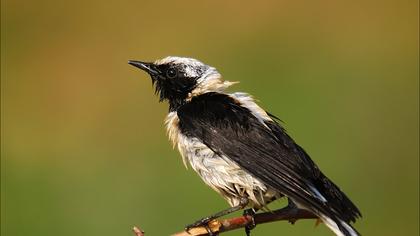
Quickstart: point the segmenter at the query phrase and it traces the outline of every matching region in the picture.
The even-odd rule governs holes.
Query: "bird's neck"
[[[169,112],[177,111],[179,107],[180,107],[185,104],[189,102],[185,99],[177,98],[173,98],[175,99],[170,99],[169,102]]]

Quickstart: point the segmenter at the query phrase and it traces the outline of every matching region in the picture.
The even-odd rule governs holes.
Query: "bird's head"
[[[155,85],[155,91],[159,96],[161,101],[168,100],[170,104],[170,109],[175,110],[180,106],[189,101],[193,97],[208,92],[221,92],[234,83],[232,82],[222,80],[221,76],[216,69],[201,62],[195,59],[180,57],[172,57],[170,56],[154,62],[145,62],[130,60],[128,63],[147,72],[151,77],[153,85]]]

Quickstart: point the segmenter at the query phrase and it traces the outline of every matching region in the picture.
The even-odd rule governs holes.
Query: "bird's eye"
[[[177,70],[173,68],[169,68],[166,73],[168,78],[172,78],[171,79],[176,77],[177,75]]]

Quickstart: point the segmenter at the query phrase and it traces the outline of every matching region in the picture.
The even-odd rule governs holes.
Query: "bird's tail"
[[[327,227],[331,229],[337,236],[360,236],[360,234],[348,223],[340,219],[334,220],[329,217],[325,215],[321,215],[320,217]]]

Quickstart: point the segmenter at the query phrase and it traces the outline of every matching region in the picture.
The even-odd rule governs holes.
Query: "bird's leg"
[[[247,236],[250,236],[250,231],[256,227],[256,224],[254,218],[255,213],[260,209],[256,208],[258,209],[253,208],[249,208],[249,209],[244,210],[243,215],[246,216],[250,216],[251,218],[251,223],[247,224],[245,227],[245,232]]]
[[[249,201],[247,198],[241,198],[240,201],[240,203],[236,206],[223,210],[207,217],[201,219],[193,223],[186,226],[185,229],[187,231],[192,228],[200,226],[206,225],[211,221],[214,219],[221,217],[234,212],[240,210],[244,208],[248,205]]]
[[[256,213],[257,212],[263,208],[263,206],[258,206],[260,207],[255,207],[248,209],[244,210],[243,215],[246,216],[250,216],[251,218],[251,223],[245,226],[245,232],[247,236],[251,236],[250,235],[251,230],[255,228],[256,227],[256,223],[254,219],[254,216]],[[275,196],[265,202],[265,206],[266,205],[276,200],[278,198]]]

